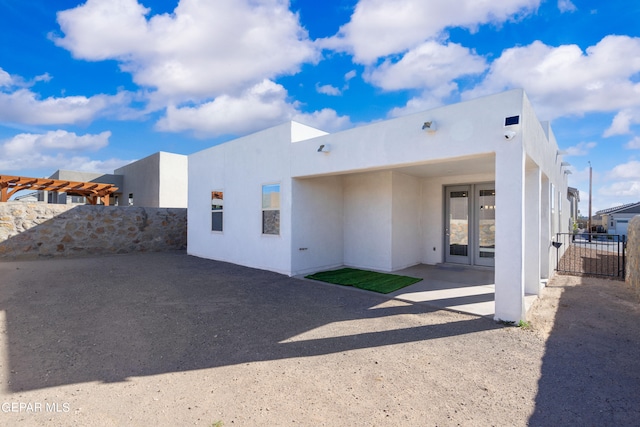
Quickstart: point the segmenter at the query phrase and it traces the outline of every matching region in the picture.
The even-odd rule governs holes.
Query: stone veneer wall
[[[635,291],[639,298],[640,296],[640,214],[631,219],[628,226],[628,237],[626,255],[626,280]]]
[[[7,202],[0,204],[0,259],[27,259],[41,257],[94,255],[99,254],[117,254],[141,251],[158,251],[186,249],[186,233],[187,209],[76,205],[61,205],[40,203]]]

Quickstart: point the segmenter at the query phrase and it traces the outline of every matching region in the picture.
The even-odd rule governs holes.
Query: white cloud
[[[640,149],[640,137],[638,136],[637,136],[634,138],[625,145],[625,148],[630,149]]]
[[[45,82],[49,82],[52,78],[52,76],[48,73],[44,73],[44,74],[37,76],[34,78],[34,82],[38,82],[42,81]]]
[[[576,45],[549,46],[537,41],[528,46],[516,47],[503,51],[501,56],[493,62],[486,78],[479,86],[463,94],[465,99],[498,92],[520,86],[526,90],[541,118],[550,119],[565,115],[579,115],[589,112],[613,111],[626,108],[640,106],[640,83],[633,81],[633,76],[640,71],[640,39],[624,36],[607,36],[594,46],[587,48],[585,53]]]
[[[595,168],[593,171],[592,181],[593,187],[592,213],[604,209],[628,203],[640,201],[640,162],[631,160],[623,164],[618,165],[608,172],[598,172]],[[582,215],[588,215],[589,189],[589,168],[588,166],[578,170],[571,166],[572,173],[569,177],[569,185],[579,189],[580,193],[580,208]]]
[[[331,96],[337,96],[341,95],[341,90],[331,85],[322,85],[316,84],[316,91],[319,93]]]
[[[558,0],[558,8],[561,13],[572,12],[573,12],[577,11],[577,7],[573,4],[571,0]]]
[[[150,11],[134,0],[89,0],[78,7],[58,13],[58,21],[65,36],[54,38],[55,43],[71,51],[75,57],[94,61],[112,59],[119,61],[123,70],[131,73],[136,84],[156,90],[154,99],[159,105],[168,100],[178,103],[190,100],[195,102],[223,95],[236,95],[266,78],[296,72],[302,63],[317,60],[317,53],[296,15],[289,10],[288,0],[181,0],[172,14],[150,15]]]
[[[327,132],[334,132],[346,129],[353,126],[348,116],[338,116],[335,110],[326,108],[312,113],[303,113],[295,114],[292,119],[299,122]]]
[[[41,125],[52,124],[71,124],[91,121],[101,114],[106,113],[109,109],[118,107],[128,102],[128,96],[125,92],[114,95],[97,95],[90,97],[81,96],[55,97],[40,99],[38,94],[24,88],[9,92],[0,92],[0,121],[28,124],[37,124]]]
[[[0,169],[9,171],[14,170],[24,170],[26,164],[30,170],[41,169],[42,172],[41,176],[48,176],[55,171],[61,169],[111,174],[114,170],[134,161],[114,158],[103,160],[98,160],[83,156],[67,156],[61,153],[53,154],[34,153],[34,154],[20,158],[4,158],[0,159]]]
[[[630,127],[634,124],[640,124],[640,108],[628,108],[620,111],[616,114],[609,128],[604,131],[603,136],[607,137],[616,135],[627,134],[631,132]]]
[[[356,6],[349,23],[342,26],[336,36],[317,41],[321,47],[352,53],[356,62],[370,64],[378,58],[405,51],[416,47],[425,40],[437,37],[447,28],[460,27],[475,30],[478,25],[489,23],[500,23],[517,16],[535,11],[540,4],[540,0],[508,0],[498,1],[456,0],[398,0],[394,1],[382,0],[360,0]]]
[[[57,130],[41,134],[22,133],[17,135],[2,145],[4,151],[8,156],[20,154],[26,154],[44,150],[73,150],[77,151],[90,150],[97,150],[108,145],[108,141],[112,132],[106,131],[96,135],[87,134],[80,136],[72,132],[68,132],[63,130]]]
[[[280,85],[266,80],[251,88],[238,97],[234,97],[227,95],[221,95],[214,100],[194,107],[181,107],[171,106],[167,108],[166,116],[159,121],[156,126],[158,130],[176,132],[192,130],[199,136],[213,136],[249,133],[286,121],[287,113],[294,111],[293,105],[286,103],[287,91]]]
[[[590,150],[598,144],[595,142],[581,142],[576,145],[566,149],[566,156],[584,156],[589,154]]]
[[[3,87],[7,87],[12,85],[13,83],[13,79],[11,75],[0,67],[0,88]]]
[[[5,88],[5,91],[11,91],[7,89],[15,90],[17,88],[24,88],[32,86],[36,83],[41,82],[48,82],[53,78],[49,73],[45,73],[41,75],[34,77],[31,81],[27,80],[20,76],[16,75],[12,75],[0,67],[0,88]]]
[[[391,117],[398,117],[431,109],[443,105],[443,100],[449,96],[454,92],[458,90],[457,84],[450,82],[448,83],[444,83],[434,88],[423,91],[421,95],[410,99],[404,107],[396,107],[391,110],[388,115]]]
[[[418,88],[436,88],[462,76],[482,73],[487,67],[485,60],[467,48],[455,43],[442,44],[432,40],[424,43],[409,51],[397,63],[387,59],[380,65],[367,71],[364,76],[366,80],[385,90],[394,90]]]
[[[594,203],[598,203],[599,209],[607,208],[627,203],[636,202],[640,200],[640,161],[635,160],[631,160],[627,162],[616,166],[606,174],[603,180],[594,180],[594,183],[604,181],[604,185],[600,186],[597,191],[597,197],[594,197]]]
[[[608,174],[608,178],[615,179],[640,180],[640,161],[634,160],[615,166]]]
[[[219,96],[215,100],[193,107],[179,107],[171,106],[167,108],[166,116],[157,123],[157,130],[176,132],[193,130],[196,135],[203,137],[244,134],[270,127],[294,119],[310,125],[323,125],[319,128],[333,130],[336,125],[341,126],[346,119],[337,116],[334,111],[332,116],[329,109],[309,114],[299,113],[296,105],[287,102],[287,92],[284,87],[269,80],[266,80],[246,91],[238,97],[233,97],[226,95]],[[327,126],[332,120],[336,122],[331,126]]]
[[[354,78],[357,74],[355,70],[350,70],[350,71],[346,73],[344,77],[346,82],[347,82]]]
[[[616,182],[606,186],[601,187],[598,191],[599,195],[605,199],[599,204],[606,205],[604,208],[612,207],[623,204],[635,202],[640,200],[640,180],[635,181],[626,181]]]
[[[4,154],[0,159],[0,170],[18,170],[27,168],[32,169],[45,169],[47,174],[59,169],[68,169],[112,173],[114,169],[130,162],[126,160],[113,159],[105,160],[94,160],[78,153],[85,151],[95,151],[107,146],[112,132],[107,131],[97,134],[90,134],[80,135],[62,130],[58,130],[40,134],[23,133],[16,135],[0,144],[0,151]]]

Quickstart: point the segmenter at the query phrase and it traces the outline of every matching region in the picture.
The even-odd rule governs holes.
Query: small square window
[[[212,219],[211,226],[211,230],[221,232],[223,231],[223,191],[211,191],[211,213]]]

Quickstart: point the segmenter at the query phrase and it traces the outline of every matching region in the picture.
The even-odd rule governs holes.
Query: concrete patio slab
[[[394,292],[388,295],[396,299],[414,303],[423,303],[439,308],[488,317],[493,317],[495,313],[495,295],[494,270],[490,268],[470,267],[466,266],[445,264],[437,265],[429,265],[419,264],[394,273],[423,279],[422,281]],[[537,295],[525,295],[525,302],[527,312],[536,299]]]

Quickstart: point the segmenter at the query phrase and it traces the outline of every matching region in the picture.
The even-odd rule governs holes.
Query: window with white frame
[[[211,231],[223,232],[223,191],[211,191]]]
[[[270,235],[279,235],[280,225],[280,184],[268,184],[262,186],[262,233]]]

